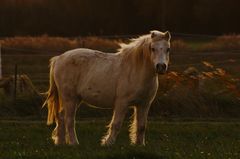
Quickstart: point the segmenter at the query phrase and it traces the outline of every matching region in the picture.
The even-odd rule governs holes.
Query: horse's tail
[[[61,104],[59,100],[59,95],[57,87],[55,82],[54,75],[53,71],[54,71],[55,64],[57,57],[53,57],[50,61],[50,83],[49,90],[46,92],[47,98],[44,103],[43,106],[48,105],[48,112],[47,125],[49,125],[53,123],[56,117],[57,113],[61,111]]]

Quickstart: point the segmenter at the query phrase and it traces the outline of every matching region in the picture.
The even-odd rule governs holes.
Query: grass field
[[[77,132],[80,144],[79,146],[54,146],[50,138],[50,134],[53,127],[46,126],[44,122],[4,121],[0,121],[0,159],[28,159],[32,158],[37,159],[43,158],[48,159],[58,158],[65,159],[69,158],[73,159],[77,158],[82,159],[240,159],[240,121],[218,122],[164,122],[151,119],[148,125],[147,133],[146,137],[147,143],[146,147],[130,146],[128,138],[127,123],[125,123],[115,145],[111,147],[101,147],[99,143],[101,137],[105,131],[106,120],[102,120],[98,121],[94,120],[88,121],[82,121],[77,123]]]

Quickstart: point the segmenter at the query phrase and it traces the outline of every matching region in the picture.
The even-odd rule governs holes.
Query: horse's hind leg
[[[139,106],[134,108],[133,122],[132,123],[130,129],[130,135],[131,143],[134,144],[145,145],[145,134],[147,119],[148,113],[150,106],[151,105],[147,105],[145,106]]]
[[[71,99],[65,99],[67,98],[63,99],[63,105],[65,113],[65,119],[64,117],[65,122],[66,132],[66,140],[67,144],[74,145],[75,145],[79,143],[77,137],[75,129],[75,118],[77,107],[77,100]]]
[[[55,121],[56,119],[56,126],[52,133],[52,138],[54,141],[55,145],[65,144],[66,143],[65,138],[65,132],[64,117],[64,111],[62,111],[56,114],[56,116]]]
[[[127,111],[127,105],[126,105],[123,103],[118,103],[117,105],[116,103],[114,110],[112,119],[108,127],[109,127],[107,134],[103,137],[101,141],[101,145],[104,146],[112,145],[115,141],[118,134],[122,125],[125,115]]]

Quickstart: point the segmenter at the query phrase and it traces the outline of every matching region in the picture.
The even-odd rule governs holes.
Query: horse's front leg
[[[130,136],[131,142],[132,144],[145,145],[145,133],[147,121],[148,111],[149,113],[150,104],[146,104],[148,105],[141,105],[137,106],[134,108],[133,121],[130,127]]]
[[[102,138],[101,143],[102,146],[107,146],[112,145],[115,141],[118,134],[122,125],[124,119],[128,108],[126,103],[121,101],[117,101],[119,102],[116,102],[113,113],[113,116],[111,121],[108,127],[108,130],[106,135]]]

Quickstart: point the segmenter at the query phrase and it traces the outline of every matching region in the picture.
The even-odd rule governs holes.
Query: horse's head
[[[163,32],[155,31],[151,31],[151,43],[149,47],[151,54],[151,59],[153,63],[157,73],[159,74],[163,74],[167,71],[169,60],[170,46],[170,42],[171,36],[169,32],[168,31],[164,33]]]

